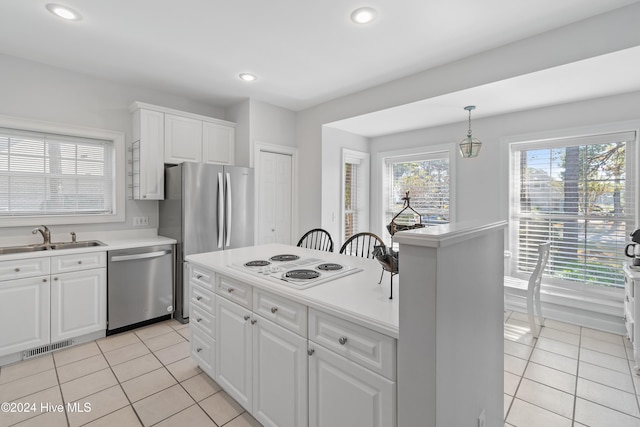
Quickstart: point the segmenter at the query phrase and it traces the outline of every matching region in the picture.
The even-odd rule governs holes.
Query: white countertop
[[[106,245],[72,249],[44,250],[39,251],[0,255],[0,262],[12,260],[75,254],[82,253],[106,251],[167,244],[174,244],[177,242],[173,239],[156,235],[139,236],[127,237],[115,232],[112,237],[106,236],[100,236],[100,238],[94,238],[78,237],[78,241],[98,240]],[[63,242],[53,242],[57,244]]]
[[[399,286],[399,276],[394,277],[393,301],[389,299],[390,291],[389,273],[385,272],[381,285],[377,284],[383,267],[375,260],[355,257],[279,244],[270,244],[243,248],[198,254],[187,256],[185,260],[224,275],[247,283],[257,288],[263,289],[377,331],[398,339],[399,310],[398,306]],[[330,281],[304,290],[291,288],[231,267],[230,265],[258,259],[265,259],[278,254],[294,254],[303,257],[312,257],[362,268],[363,271]]]
[[[397,232],[394,236],[394,243],[427,247],[444,247],[468,239],[468,238],[491,232],[497,229],[506,228],[508,221],[500,221],[492,223],[488,223],[479,221],[466,221],[410,230]]]

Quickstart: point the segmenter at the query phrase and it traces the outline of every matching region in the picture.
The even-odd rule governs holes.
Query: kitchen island
[[[203,370],[265,426],[367,426],[392,427],[396,425],[396,354],[399,312],[397,299],[389,300],[389,279],[378,285],[382,266],[373,260],[277,244],[259,246],[188,256],[191,291],[191,331],[192,355]],[[278,254],[298,255],[301,259],[317,258],[326,263],[337,263],[353,269],[351,274],[304,289],[270,277],[253,274],[239,267],[252,260],[266,260]]]

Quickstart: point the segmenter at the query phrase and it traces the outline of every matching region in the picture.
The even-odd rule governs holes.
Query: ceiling
[[[638,0],[444,0],[334,0],[312,1],[290,0],[54,0],[78,11],[84,18],[70,23],[55,17],[45,9],[46,0],[2,0],[0,4],[0,53],[35,61],[122,83],[155,89],[224,107],[249,97],[296,111],[308,108],[326,101],[415,73],[633,3]],[[441,120],[463,120],[466,113],[460,109],[469,94],[457,93],[447,100],[433,99],[404,111],[399,118],[420,117],[422,108],[437,107],[449,116]],[[378,10],[378,18],[369,25],[355,25],[348,17],[359,6],[372,6]],[[537,103],[547,103],[556,89],[546,93],[526,92],[523,96],[534,97]],[[478,114],[483,114],[481,101],[494,87],[478,87]],[[527,107],[507,99],[496,111]],[[259,78],[247,84],[238,78],[240,72],[251,72]],[[371,135],[390,130],[363,130]],[[573,98],[580,92],[576,90],[565,95]],[[553,70],[548,70],[547,78],[553,77]],[[512,82],[496,83],[508,86]]]

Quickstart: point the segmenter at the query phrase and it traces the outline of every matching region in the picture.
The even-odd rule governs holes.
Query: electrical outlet
[[[485,411],[484,408],[481,412],[479,417],[478,418],[478,427],[485,427]]]
[[[145,217],[134,217],[133,220],[133,225],[136,226],[148,226],[149,224],[149,217],[147,216],[143,216]]]

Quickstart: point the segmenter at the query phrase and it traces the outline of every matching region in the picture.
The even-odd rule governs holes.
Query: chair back
[[[352,235],[343,245],[340,250],[340,253],[348,255],[374,259],[374,252],[375,246],[385,246],[385,245],[381,238],[374,234],[369,232],[363,232]]]
[[[298,242],[296,246],[306,248],[319,250],[324,251],[333,252],[333,242],[331,237],[329,233],[323,229],[317,228],[311,230],[304,234]]]
[[[542,278],[543,273],[545,268],[550,254],[550,250],[551,242],[546,242],[538,245],[538,259],[535,267],[530,276],[529,281],[528,288],[533,289],[540,286]]]

